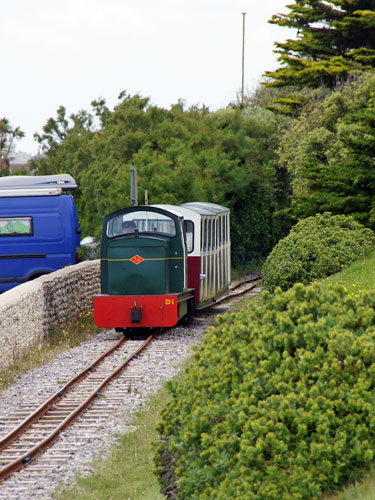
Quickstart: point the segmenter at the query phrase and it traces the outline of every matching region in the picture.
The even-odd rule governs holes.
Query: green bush
[[[286,292],[277,289],[274,296],[265,291],[258,306],[250,303],[243,311],[219,317],[218,327],[212,327],[181,381],[171,386],[173,399],[163,411],[155,457],[156,468],[164,494],[170,499],[209,500],[284,500],[319,499],[323,492],[337,487],[350,478],[352,473],[366,467],[374,457],[375,440],[375,293],[349,294],[342,285],[322,286],[319,282],[308,286],[297,284]]]
[[[364,227],[349,216],[324,213],[302,220],[293,227],[288,236],[279,241],[268,257],[262,271],[263,276],[262,283],[264,289],[272,291],[279,285],[284,291],[295,283],[300,282],[307,284],[313,281],[333,274],[375,249],[375,236],[373,231]]]

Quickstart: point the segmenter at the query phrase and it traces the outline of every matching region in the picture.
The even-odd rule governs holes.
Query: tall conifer
[[[272,15],[270,23],[296,30],[296,38],[275,44],[281,66],[274,72],[269,71],[264,74],[270,79],[265,85],[280,87],[286,86],[309,87],[318,87],[322,85],[332,87],[339,81],[357,70],[375,68],[375,0],[297,0],[292,4],[288,5],[289,13]]]

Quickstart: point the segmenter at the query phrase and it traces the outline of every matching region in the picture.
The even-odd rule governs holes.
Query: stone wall
[[[100,292],[100,260],[86,261],[76,265],[65,268],[27,283],[18,286],[0,295],[0,368],[4,369],[10,365],[29,348],[37,344],[49,333],[52,326],[64,326],[67,322],[81,313],[92,310],[92,299],[94,295]]]

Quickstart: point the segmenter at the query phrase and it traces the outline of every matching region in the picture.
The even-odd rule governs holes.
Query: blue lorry
[[[70,265],[77,263],[77,251],[80,245],[80,231],[74,197],[67,192],[77,188],[77,184],[71,176],[66,174],[42,176],[12,176],[0,178],[0,294],[20,284]]]

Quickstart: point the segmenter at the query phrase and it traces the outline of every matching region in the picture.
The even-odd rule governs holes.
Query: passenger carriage
[[[101,247],[101,294],[94,297],[94,319],[97,326],[118,329],[142,327],[169,327],[174,325],[181,319],[210,304],[226,291],[230,283],[230,209],[211,203],[194,203],[177,206],[169,205],[158,205],[136,206],[119,210],[104,217]]]

